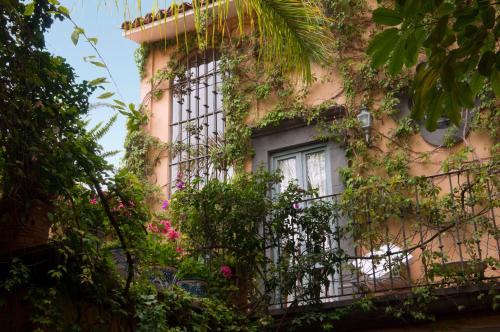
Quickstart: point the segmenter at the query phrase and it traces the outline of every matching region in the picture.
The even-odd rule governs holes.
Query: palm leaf
[[[317,0],[233,0],[236,6],[239,30],[243,36],[245,26],[248,22],[253,31],[258,33],[260,40],[260,60],[267,64],[274,65],[277,59],[283,59],[283,64],[286,69],[294,71],[306,82],[312,82],[311,63],[327,63],[330,59],[330,45],[333,45],[328,20],[321,9]],[[215,39],[213,34],[216,30],[223,36],[227,29],[229,6],[230,0],[212,0],[219,5],[213,7],[208,12],[200,9],[208,7],[209,1],[203,0],[192,0],[195,19],[195,28],[198,33],[200,45],[214,45]],[[183,19],[185,14],[179,10],[183,4],[183,0],[172,0],[171,9],[175,20]],[[212,35],[203,25],[201,15],[208,15],[213,23]],[[140,12],[141,5],[140,0],[136,0]],[[176,37],[179,44],[179,32]],[[129,0],[122,0],[126,5]],[[184,38],[186,43],[187,38],[185,34]]]
[[[122,151],[120,150],[110,150],[112,151],[108,151],[101,153],[101,157],[106,158],[112,157],[120,153]]]
[[[89,134],[91,135],[94,140],[98,140],[105,136],[109,131],[117,119],[117,114],[115,114],[104,124],[104,126],[102,122],[100,122],[93,128],[89,130]]]
[[[297,0],[235,0],[240,21],[249,16],[257,23],[256,28],[259,33],[261,45],[261,56],[266,63],[273,63],[277,59],[286,59],[283,63],[287,69],[295,70],[298,74],[308,82],[312,81],[311,62],[324,63],[329,61],[329,47],[332,43],[331,36],[327,27],[327,20],[320,9],[312,2]],[[244,26],[240,23],[240,32]]]

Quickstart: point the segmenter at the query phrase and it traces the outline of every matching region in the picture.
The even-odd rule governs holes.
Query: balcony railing
[[[418,179],[411,183],[380,187],[374,186],[369,190],[353,195],[342,193],[305,200],[296,205],[297,213],[284,218],[281,228],[265,229],[268,244],[266,254],[269,261],[266,286],[271,297],[270,309],[283,309],[291,306],[359,299],[367,294],[378,296],[411,291],[414,286],[428,285],[436,287],[447,287],[467,284],[471,282],[495,282],[500,276],[500,244],[499,220],[500,211],[498,170],[484,169],[451,172]]]

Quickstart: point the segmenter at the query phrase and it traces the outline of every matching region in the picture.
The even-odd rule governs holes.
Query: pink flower
[[[135,205],[133,201],[129,200],[128,202],[131,207],[134,207]]]
[[[292,206],[294,209],[299,209],[300,207],[300,203],[296,202],[294,202]]]
[[[180,254],[182,254],[184,251],[182,247],[176,247],[175,251]]]
[[[163,226],[162,233],[167,234],[167,232],[171,229],[171,225],[170,221],[166,220],[161,220],[159,223]]]
[[[230,267],[225,265],[224,265],[220,267],[220,272],[223,276],[224,278],[228,279],[232,277],[232,271]]]
[[[118,209],[122,209],[126,207],[125,206],[121,201],[118,206]]]
[[[174,240],[178,239],[180,236],[180,232],[179,232],[172,228],[170,228],[167,233],[167,235],[168,239],[173,241]]]
[[[153,223],[149,223],[147,227],[147,230],[151,232],[158,233],[159,231],[157,225]]]
[[[161,207],[163,210],[167,209],[169,205],[169,201],[168,200],[164,200]]]
[[[98,202],[96,197],[94,196],[93,198],[89,200],[89,203],[92,205],[96,205]]]

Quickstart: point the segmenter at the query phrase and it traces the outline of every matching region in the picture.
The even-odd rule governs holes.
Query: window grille
[[[223,110],[223,98],[221,90],[222,77],[220,70],[218,53],[214,50],[207,50],[203,52],[197,52],[186,58],[184,75],[175,77],[172,86],[172,98],[171,138],[172,146],[170,164],[170,186],[174,191],[177,180],[188,181],[194,177],[202,178],[201,184],[211,178],[223,178],[227,177],[228,170],[213,164],[210,160],[211,149],[223,144],[225,124],[225,116]]]

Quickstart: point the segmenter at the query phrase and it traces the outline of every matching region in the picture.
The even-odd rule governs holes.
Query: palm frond
[[[249,16],[256,21],[261,43],[260,54],[266,63],[275,63],[277,59],[281,59],[286,69],[293,69],[307,82],[312,81],[311,63],[325,63],[329,61],[330,55],[329,48],[332,43],[331,35],[328,27],[327,20],[320,8],[313,1],[291,0],[235,0],[238,16],[240,21]],[[240,23],[240,32],[244,26]]]
[[[285,69],[296,71],[305,82],[312,82],[311,63],[327,63],[330,59],[330,47],[333,43],[327,18],[324,14],[318,3],[314,0],[214,0],[219,5],[212,7],[211,11],[201,11],[200,9],[208,5],[208,1],[202,0],[192,0],[195,18],[195,26],[199,37],[205,38],[199,44],[206,45],[214,41],[213,35],[210,35],[202,23],[201,15],[208,15],[216,28],[223,36],[227,28],[229,8],[229,1],[235,1],[240,32],[243,36],[246,22],[250,22],[251,29],[259,33],[260,43],[260,58],[265,63],[274,65],[277,59],[282,59],[282,64]],[[175,20],[181,19],[183,15],[177,12],[184,2],[173,0],[172,5]]]
[[[120,153],[121,153],[121,150],[110,150],[112,151],[108,151],[101,153],[101,157],[106,158],[115,156]]]
[[[92,136],[94,140],[98,140],[105,136],[109,131],[116,121],[117,119],[117,114],[115,114],[103,125],[102,126],[102,122],[98,123],[95,127],[90,130],[89,132]]]

